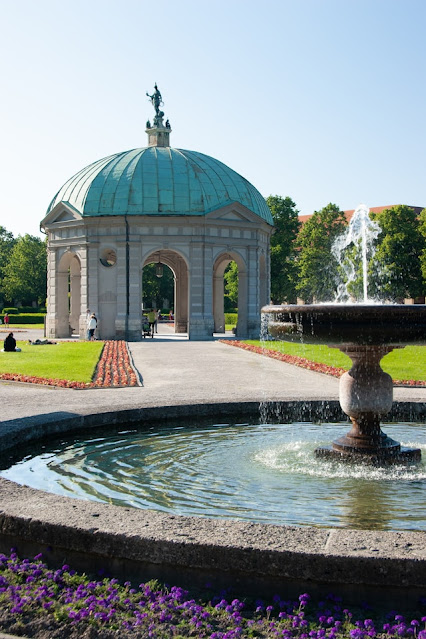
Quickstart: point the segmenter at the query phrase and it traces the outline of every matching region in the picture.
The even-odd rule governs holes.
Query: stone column
[[[260,313],[261,304],[260,301],[260,273],[257,247],[252,246],[247,248],[247,271],[248,275],[247,296],[247,307],[248,311],[247,320],[247,337],[250,339],[258,339],[260,335],[260,324],[261,326]]]
[[[126,242],[120,237],[116,244],[117,250],[117,314],[115,323],[116,329],[116,336],[120,339],[125,339],[126,333],[126,314],[127,310],[126,287]]]
[[[99,258],[99,245],[97,241],[90,241],[90,242],[87,248],[87,274],[86,279],[87,293],[87,307],[83,310],[86,311],[88,307],[93,314],[99,315],[99,301],[98,280]],[[101,319],[99,316],[99,320],[101,323]]]
[[[60,337],[57,333],[57,307],[56,294],[57,290],[56,281],[57,255],[57,250],[53,249],[48,245],[47,268],[47,303],[46,326],[46,337],[50,339],[51,338]]]
[[[175,274],[175,289],[174,293],[175,307],[174,309],[175,313],[175,333],[186,333],[188,330],[188,306],[189,284],[189,276],[186,264],[182,258],[178,256]]]
[[[88,269],[87,246],[82,246],[79,252],[81,273],[80,288],[79,330],[80,340],[84,340],[86,338],[87,328],[87,317],[86,313],[88,308],[90,308],[88,304]]]
[[[189,339],[196,340],[212,339],[214,328],[214,323],[212,313],[212,268],[211,259],[205,260],[205,244],[201,241],[192,241],[190,248],[190,282],[189,325]],[[209,300],[207,306],[205,300]]]
[[[141,308],[142,298],[142,280],[141,257],[141,246],[139,241],[134,241],[129,243],[129,308],[128,331],[128,339],[134,341],[140,341],[142,338],[142,312]]]

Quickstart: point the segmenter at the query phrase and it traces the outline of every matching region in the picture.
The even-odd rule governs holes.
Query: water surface
[[[406,445],[422,448],[422,464],[413,467],[397,466],[385,468],[365,467],[315,459],[314,450],[348,431],[348,424],[326,424],[294,423],[290,424],[216,424],[205,427],[156,427],[149,430],[123,429],[80,438],[60,438],[40,447],[13,464],[3,461],[1,475],[16,482],[57,494],[139,508],[148,508],[177,514],[229,518],[274,524],[307,525],[389,530],[426,530],[426,427],[421,424],[389,424],[385,426],[386,433]]]

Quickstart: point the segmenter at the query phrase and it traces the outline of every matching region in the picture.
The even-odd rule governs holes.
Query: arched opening
[[[188,333],[189,299],[189,276],[187,264],[183,257],[175,251],[168,249],[160,249],[152,253],[144,260],[142,272],[142,298],[143,309],[154,307],[163,311],[167,309],[173,311],[174,333]]]
[[[215,333],[224,333],[226,325],[225,320],[225,311],[237,310],[238,315],[238,320],[235,332],[236,334],[244,335],[247,325],[247,281],[245,264],[241,257],[235,253],[227,253],[219,256],[215,261],[213,275],[213,301],[214,329]]]
[[[167,265],[160,262],[153,262],[144,266],[142,274],[143,310],[152,307],[160,309],[165,313],[170,311],[174,314],[174,306],[175,278],[172,269]]]
[[[62,257],[59,263],[57,274],[57,337],[68,337],[79,330],[79,323],[81,311],[81,265],[78,256],[72,252],[66,252]]]

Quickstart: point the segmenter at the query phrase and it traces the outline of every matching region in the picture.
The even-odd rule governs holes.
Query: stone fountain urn
[[[340,378],[339,397],[342,409],[350,418],[353,427],[346,435],[336,440],[329,446],[318,448],[315,455],[322,457],[374,464],[405,463],[418,462],[422,458],[420,449],[404,447],[381,431],[380,419],[391,410],[393,399],[393,386],[391,377],[380,368],[381,358],[394,349],[410,344],[426,344],[426,305],[325,304],[321,305],[292,305],[266,306],[261,311],[268,316],[268,333],[278,340],[323,344],[338,348],[349,356],[353,363],[352,368]]]

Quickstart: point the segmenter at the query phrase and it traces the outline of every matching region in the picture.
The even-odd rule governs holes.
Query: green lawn
[[[384,357],[380,363],[384,371],[390,374],[393,379],[398,380],[407,380],[426,381],[426,346],[408,346],[402,349],[396,349]],[[299,356],[320,363],[335,367],[342,367],[348,370],[351,366],[351,359],[340,351],[340,350],[321,345],[317,345],[299,344],[287,342],[261,342],[258,340],[245,340],[246,343],[264,347],[284,353]]]
[[[26,342],[17,340],[17,346],[23,350],[19,353],[0,353],[0,373],[14,373],[45,378],[62,379],[71,381],[90,382],[103,348],[103,342],[60,342],[55,345],[31,346]]]
[[[28,330],[37,329],[44,329],[44,325],[43,323],[33,324],[27,324],[19,323],[17,324],[10,324],[8,330],[13,332],[16,329],[24,329]],[[6,330],[4,325],[3,323],[0,327],[1,329]]]

